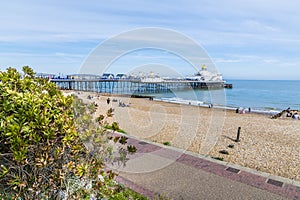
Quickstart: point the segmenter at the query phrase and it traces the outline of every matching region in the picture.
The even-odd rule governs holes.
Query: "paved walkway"
[[[143,194],[151,199],[157,198],[160,195],[172,199],[238,199],[300,199],[300,183],[287,179],[274,176],[264,173],[219,161],[206,157],[202,157],[198,155],[183,151],[173,148],[138,140],[133,138],[129,138],[128,143],[136,146],[138,150],[136,154],[132,155],[125,168],[119,168],[120,174],[117,178],[118,181],[138,192]]]

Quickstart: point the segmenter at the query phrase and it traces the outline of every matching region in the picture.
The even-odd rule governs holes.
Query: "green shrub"
[[[106,198],[122,192],[113,179],[116,174],[112,171],[105,170],[106,162],[125,162],[127,153],[125,144],[118,143],[117,152],[112,151],[111,135],[98,125],[100,120],[92,119],[90,115],[96,111],[96,105],[86,106],[80,99],[70,96],[65,97],[55,86],[46,79],[35,78],[33,70],[27,66],[23,68],[24,76],[22,77],[16,69],[8,68],[6,72],[0,72],[0,154],[0,192],[1,198],[22,199],[55,199],[59,198],[74,199],[82,199],[90,197],[101,198]]]
[[[172,144],[168,141],[165,142],[163,142],[164,145],[169,146]]]

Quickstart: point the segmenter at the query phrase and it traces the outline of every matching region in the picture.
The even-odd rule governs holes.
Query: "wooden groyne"
[[[104,80],[98,79],[91,79],[87,80],[81,79],[50,79],[51,82],[55,84],[61,89],[67,90],[88,91],[103,93],[129,94],[138,93],[138,94],[143,93],[158,93],[169,92],[174,90],[195,89],[213,89],[228,88],[232,88],[232,84],[226,84],[222,81],[216,82],[190,81],[186,80],[174,80],[158,82],[146,82],[138,80],[117,80],[111,79],[113,80],[108,79]]]

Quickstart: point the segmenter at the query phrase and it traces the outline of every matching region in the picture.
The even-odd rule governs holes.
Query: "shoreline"
[[[131,98],[151,98],[152,100],[166,102],[173,103],[186,104],[189,104],[185,102],[191,102],[191,105],[195,105],[200,103],[201,104],[197,106],[204,107],[209,107],[210,103],[201,101],[184,99],[183,98],[171,97],[160,97],[159,93],[152,93],[134,94],[132,93],[128,94],[108,93],[103,93],[92,91],[84,91],[64,90],[62,88],[62,92],[63,91],[69,92],[67,91],[76,92],[88,92],[99,95],[106,96],[124,97]],[[267,106],[263,107],[254,107],[242,105],[227,105],[219,104],[221,105],[214,104],[214,108],[224,109],[229,110],[234,110],[239,109],[240,112],[243,108],[247,114],[248,112],[249,107],[251,109],[251,113],[261,114],[266,115],[273,116],[287,109],[283,108],[275,107],[277,108]],[[294,109],[291,111],[296,111],[300,113],[300,110]],[[200,102],[195,104],[194,102]]]
[[[77,93],[75,92],[90,93],[95,95],[95,96],[99,95],[109,97],[115,97],[130,98],[147,99],[151,99],[155,101],[162,102],[178,104],[194,106],[197,106],[205,108],[209,108],[209,104],[204,102],[184,99],[171,97],[172,98],[156,98],[155,95],[150,95],[120,94],[107,93],[89,92],[78,91],[68,90],[61,90],[67,93],[72,92]],[[281,112],[283,110],[278,110],[252,109],[251,107],[251,114],[260,114],[270,116],[275,115]],[[249,114],[248,109],[248,108],[240,106],[233,107],[229,106],[219,105],[213,105],[213,108],[216,109],[235,111],[236,111],[237,107],[241,112],[241,109],[245,109],[245,113]],[[189,105],[188,101],[189,102],[191,103]],[[243,113],[238,113],[241,114]]]
[[[246,110],[244,114],[250,114],[248,113],[255,114],[260,114],[270,116],[275,115],[281,112],[282,111],[272,110],[261,110],[251,109],[251,112],[248,111],[248,108],[237,107],[233,107],[218,105],[213,105],[213,108],[216,109],[235,111],[236,113],[236,109],[240,109],[239,110],[239,113],[236,114],[241,114],[243,113],[240,113],[241,109],[241,108]],[[181,99],[177,100],[173,100],[172,98],[154,98],[154,101],[171,103],[178,104],[188,105],[193,106],[197,106],[205,108],[211,108],[209,107],[213,104],[208,104],[203,102],[199,103],[199,101],[193,101]]]
[[[168,142],[172,146],[198,154],[206,155],[211,157],[222,158],[227,162],[293,180],[300,181],[300,171],[298,166],[300,166],[300,133],[299,135],[300,125],[299,121],[288,119],[271,119],[270,115],[263,113],[257,113],[253,112],[244,114],[237,114],[234,109],[219,108],[215,106],[211,108],[200,106],[195,106],[159,101],[152,101],[146,98],[136,98],[122,97],[111,94],[107,96],[100,94],[100,98],[94,98],[89,100],[86,98],[89,94],[96,97],[97,93],[87,92],[79,92],[74,91],[73,93],[89,102],[95,102],[99,105],[97,114],[105,114],[108,109],[111,108],[115,109],[113,118],[108,121],[110,123],[114,121],[118,122],[121,129],[125,130],[129,135],[142,139],[163,144],[164,142]],[[208,139],[215,139],[207,154],[202,154],[203,147]],[[235,142],[238,127],[241,127],[241,133],[240,142]],[[109,97],[118,100],[107,105],[106,100]],[[119,108],[118,101],[124,102],[128,106]],[[219,152],[226,149],[228,155]],[[232,148],[228,147],[230,144],[235,146]]]

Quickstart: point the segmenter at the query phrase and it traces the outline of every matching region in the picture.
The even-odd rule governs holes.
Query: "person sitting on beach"
[[[123,102],[119,101],[119,107],[126,107],[126,104]]]
[[[245,114],[246,112],[244,108],[241,110],[241,114]]]
[[[288,110],[287,111],[286,117],[292,117],[292,113]]]
[[[299,118],[299,116],[297,112],[292,116],[293,119],[298,120]]]

